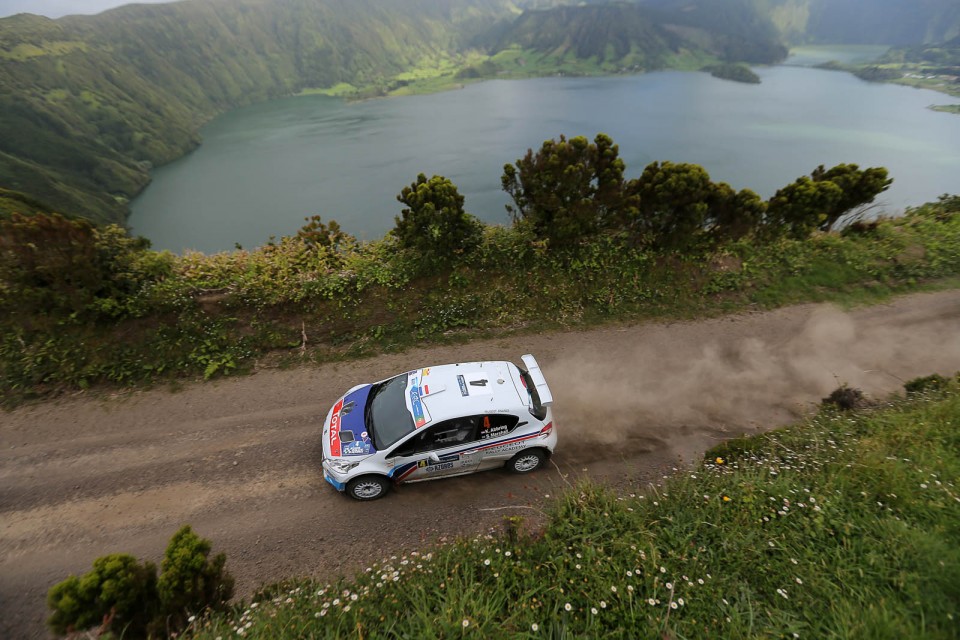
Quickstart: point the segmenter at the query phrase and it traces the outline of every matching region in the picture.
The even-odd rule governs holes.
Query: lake
[[[203,145],[191,154],[155,171],[153,183],[133,202],[129,223],[134,233],[148,237],[156,249],[216,251],[259,246],[273,236],[293,235],[310,214],[337,220],[346,231],[366,240],[379,239],[391,228],[402,207],[395,196],[420,173],[448,176],[465,196],[465,209],[490,223],[509,223],[504,207],[508,200],[500,185],[501,169],[551,137],[608,133],[619,146],[628,178],[638,176],[649,162],[663,160],[704,165],[714,180],[757,191],[763,198],[822,164],[829,166],[843,162],[888,167],[895,184],[878,199],[880,212],[897,213],[946,193],[960,193],[960,116],[928,110],[927,105],[959,103],[956,98],[925,90],[862,81],[850,74],[796,66],[821,61],[822,55],[807,50],[781,66],[756,68],[761,85],[741,84],[694,72],[661,72],[632,76],[486,81],[439,94],[349,102],[321,95],[279,99],[228,112],[202,128]]]

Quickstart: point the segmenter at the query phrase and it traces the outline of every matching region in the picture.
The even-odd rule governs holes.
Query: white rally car
[[[505,361],[450,364],[414,370],[379,382],[354,387],[335,403],[325,419],[322,436],[324,477],[332,486],[358,500],[373,500],[385,494],[390,485],[467,474],[504,465],[514,473],[528,473],[543,465],[556,446],[557,436],[552,420],[552,394],[533,355],[523,355],[524,369]]]

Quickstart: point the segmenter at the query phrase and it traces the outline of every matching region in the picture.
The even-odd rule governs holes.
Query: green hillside
[[[0,84],[6,89],[0,96],[0,186],[35,196],[57,209],[97,220],[119,222],[124,219],[127,201],[148,184],[150,168],[181,156],[198,144],[197,127],[209,118],[229,108],[311,87],[328,87],[342,82],[372,86],[421,63],[457,55],[462,41],[509,12],[511,5],[504,0],[401,0],[388,4],[372,0],[205,0],[162,5],[128,6],[93,17],[77,16],[53,20],[25,14],[0,20]]]
[[[150,180],[150,169],[184,155],[200,143],[197,131],[205,121],[233,107],[306,90],[322,90],[364,96],[440,89],[470,78],[623,72],[665,68],[695,69],[724,62],[774,63],[786,56],[785,41],[836,42],[935,43],[960,34],[960,5],[950,0],[667,0],[568,3],[549,0],[247,0],[190,0],[164,5],[130,5],[95,16],[73,16],[55,20],[24,14],[0,20],[0,176],[0,188],[28,195],[52,209],[102,222],[124,222],[129,202]]]

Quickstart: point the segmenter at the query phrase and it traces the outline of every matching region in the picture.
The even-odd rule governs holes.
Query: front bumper
[[[329,468],[325,458],[322,463],[324,479],[340,492],[345,492],[346,478]]]

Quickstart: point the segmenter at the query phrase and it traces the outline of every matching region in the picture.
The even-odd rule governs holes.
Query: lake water
[[[894,85],[867,83],[849,74],[795,66],[809,61],[795,57],[783,66],[756,69],[763,84],[751,85],[719,80],[704,73],[666,72],[604,78],[555,78],[487,81],[444,93],[350,103],[325,96],[290,97],[235,110],[214,120],[202,130],[204,144],[190,155],[155,171],[153,183],[132,203],[131,230],[152,240],[156,249],[215,251],[258,246],[271,237],[294,234],[309,214],[337,220],[346,231],[367,240],[383,237],[402,208],[395,196],[420,173],[447,175],[465,197],[466,210],[491,223],[508,223],[500,180],[502,168],[552,137],[607,133],[618,143],[630,177],[637,177],[651,161],[664,160],[702,164],[714,179],[767,196],[820,164],[854,163],[888,168],[895,184],[877,200],[889,214],[960,190],[960,116],[928,110],[927,105],[960,103],[948,95]]]

